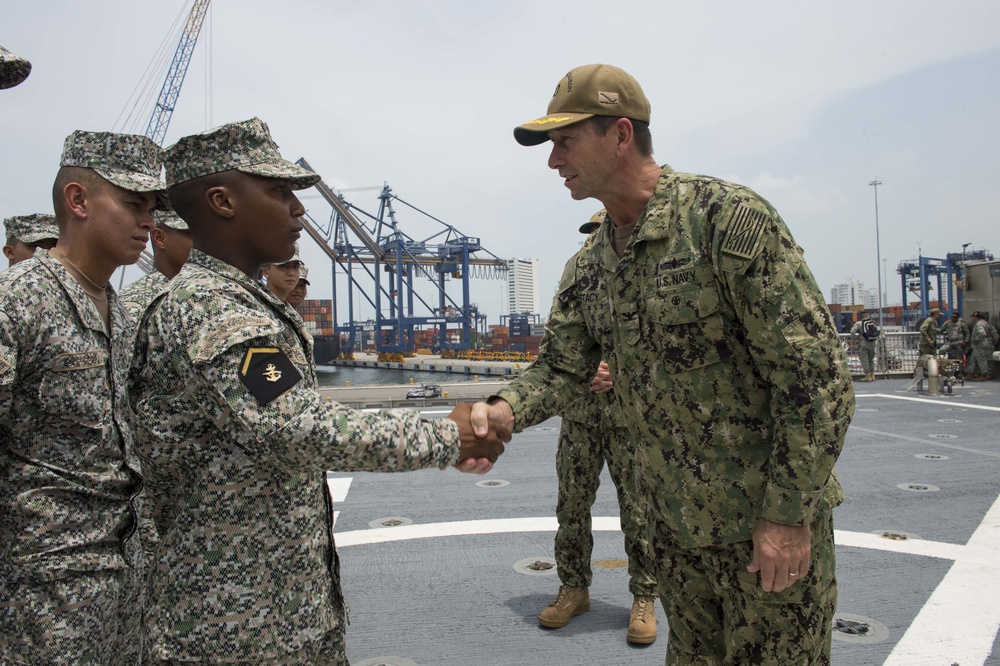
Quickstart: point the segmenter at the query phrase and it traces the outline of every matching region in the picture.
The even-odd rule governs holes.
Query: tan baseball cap
[[[579,232],[588,235],[597,230],[606,219],[606,211],[603,209],[593,215],[588,222],[580,226]]]
[[[650,119],[650,103],[636,80],[622,69],[607,64],[594,64],[578,67],[570,71],[560,80],[550,101],[545,116],[525,122],[514,129],[514,138],[522,145],[529,146],[538,145],[547,141],[549,131],[567,126],[595,116],[623,117],[648,123]]]
[[[23,82],[29,76],[31,69],[31,63],[27,60],[19,56],[0,46],[0,89],[11,88]]]
[[[941,314],[941,310],[939,308],[935,307],[929,311],[929,315],[940,314]]]

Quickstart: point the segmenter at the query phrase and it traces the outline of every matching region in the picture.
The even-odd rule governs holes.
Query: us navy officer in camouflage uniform
[[[0,275],[0,625],[0,664],[136,664],[141,651],[140,546],[136,526],[141,479],[125,398],[132,324],[109,282],[116,268],[137,261],[153,223],[150,213],[161,187],[159,146],[145,137],[95,132],[75,132],[67,138],[52,193],[60,232],[60,243],[50,251],[43,250]]]
[[[58,226],[53,215],[37,213],[35,214],[9,217],[4,220],[6,236],[6,243],[3,248],[3,255],[8,258],[9,267],[32,257],[38,248],[50,250],[55,246],[59,236]]]
[[[612,394],[613,384],[607,364],[602,361],[585,397],[578,399],[563,411],[556,457],[558,488],[556,512],[558,527],[555,538],[554,551],[558,575],[562,584],[556,599],[540,613],[539,622],[543,627],[558,628],[567,625],[575,616],[590,610],[589,588],[592,582],[591,556],[593,545],[591,509],[595,501],[601,472],[606,462],[618,495],[620,518],[628,560],[629,588],[634,597],[626,636],[628,643],[649,644],[656,640],[655,598],[657,587],[646,534],[645,501],[637,495],[635,483],[635,450]]]
[[[833,471],[853,412],[854,392],[843,351],[822,295],[786,225],[767,202],[747,188],[713,178],[676,172],[653,161],[649,130],[650,106],[638,83],[624,71],[604,64],[574,68],[559,82],[545,116],[515,128],[515,139],[527,146],[552,141],[548,164],[560,174],[573,199],[597,198],[607,210],[608,220],[566,265],[536,362],[496,396],[476,406],[473,423],[520,430],[559,412],[582,393],[602,358],[607,360],[637,451],[639,493],[649,499],[650,542],[669,628],[667,664],[829,664],[836,595],[832,509],[843,496]]]
[[[141,455],[148,466],[147,484],[160,539],[149,581],[148,620],[153,663],[346,664],[344,641],[346,612],[339,581],[339,562],[333,542],[331,498],[325,479],[325,470],[403,471],[458,464],[465,471],[487,471],[503,447],[495,433],[479,440],[470,425],[471,404],[458,405],[448,419],[423,419],[416,410],[354,411],[324,400],[318,392],[310,338],[297,314],[254,279],[261,264],[286,261],[294,252],[304,210],[293,191],[314,185],[320,177],[282,159],[266,125],[256,118],[183,138],[163,153],[172,206],[191,228],[194,246],[187,264],[147,309],[139,326],[129,388]]]
[[[655,598],[656,586],[654,568],[650,559],[646,534],[645,501],[636,495],[634,449],[613,397],[613,384],[607,364],[602,361],[590,384],[588,393],[574,402],[563,412],[556,456],[558,488],[556,511],[558,526],[555,538],[554,552],[558,575],[562,584],[556,598],[539,615],[540,626],[559,629],[590,608],[589,588],[592,582],[591,558],[593,543],[591,512],[600,482],[600,474],[606,462],[618,496],[620,518],[628,560],[629,588],[634,597],[626,637],[629,643],[650,644],[656,640]],[[606,217],[602,209],[580,228],[580,232],[588,235],[598,228]]]
[[[133,282],[122,290],[120,297],[135,322],[139,320],[144,310],[157,294],[180,270],[187,258],[192,246],[191,233],[186,223],[172,210],[156,210],[153,214],[155,227],[150,235],[153,257],[154,270]]]

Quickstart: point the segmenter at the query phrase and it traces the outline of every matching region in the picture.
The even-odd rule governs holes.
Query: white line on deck
[[[911,396],[906,396],[878,393],[872,394],[856,394],[856,398],[861,398],[878,397],[899,400],[926,403],[942,406],[953,407],[960,407],[980,410],[1000,412],[1000,407],[987,406],[968,403],[961,403],[948,401],[936,400]]]

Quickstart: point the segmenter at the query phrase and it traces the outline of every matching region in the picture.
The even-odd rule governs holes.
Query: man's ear
[[[14,252],[13,248],[9,245],[3,245],[3,253],[6,258],[10,260],[14,260]]]
[[[159,227],[154,227],[150,234],[150,239],[155,246],[161,249],[165,249],[166,237],[166,233]]]
[[[220,185],[209,188],[205,193],[205,199],[211,211],[216,215],[227,218],[232,218],[235,214],[235,202],[234,193],[232,189],[223,185]]]
[[[66,211],[78,219],[84,220],[88,218],[89,208],[89,199],[91,194],[88,190],[87,186],[78,182],[69,182],[63,189],[63,195]]]

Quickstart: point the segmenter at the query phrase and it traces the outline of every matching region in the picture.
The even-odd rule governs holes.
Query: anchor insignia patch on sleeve
[[[266,405],[298,383],[303,377],[290,360],[279,348],[249,348],[240,367],[240,379],[261,405]]]

